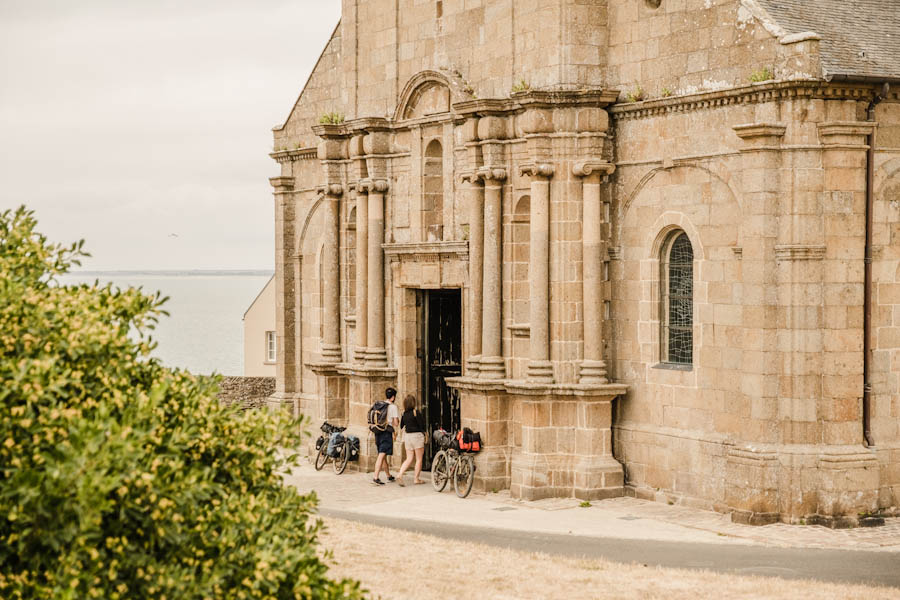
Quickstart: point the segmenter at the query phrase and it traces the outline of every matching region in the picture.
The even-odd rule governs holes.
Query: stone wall
[[[275,391],[275,377],[248,377],[230,376],[223,378],[220,384],[218,395],[220,402],[226,405],[240,405],[243,409],[258,408],[265,405],[266,398]]]

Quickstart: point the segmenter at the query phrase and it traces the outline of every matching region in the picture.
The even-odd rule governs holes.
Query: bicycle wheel
[[[468,496],[473,486],[475,469],[474,460],[471,455],[467,454],[459,457],[456,467],[454,477],[454,488],[458,497],[463,498]]]
[[[449,478],[447,455],[442,449],[434,457],[431,469],[433,487],[437,492],[441,492],[445,487]]]
[[[349,456],[349,452],[348,449],[349,443],[345,441],[342,445],[338,456],[333,459],[333,466],[335,474],[342,474],[346,468]]]
[[[328,444],[326,440],[320,447],[317,455],[315,461],[315,468],[317,471],[322,469],[329,458],[326,454]]]

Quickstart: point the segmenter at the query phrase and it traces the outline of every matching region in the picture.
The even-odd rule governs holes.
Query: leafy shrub
[[[332,124],[336,125],[344,123],[345,117],[342,113],[334,112],[330,112],[324,114],[320,116],[319,120],[319,124]]]
[[[154,344],[148,333],[161,315],[164,298],[136,290],[94,285],[63,286],[57,279],[84,256],[80,242],[67,247],[51,244],[35,230],[34,214],[22,208],[0,213],[0,407],[0,598],[29,598],[360,598],[356,582],[329,580],[316,546],[319,524],[309,516],[317,498],[282,485],[280,473],[291,463],[273,448],[298,446],[300,424],[260,412],[223,408],[215,398],[217,380],[166,368],[149,356]]]
[[[626,94],[626,102],[638,102],[643,100],[645,96],[644,90],[639,84],[635,89],[631,91]]]
[[[514,93],[524,92],[530,90],[530,84],[522,77],[518,82],[513,85],[511,89],[511,93],[516,94]]]
[[[774,79],[774,76],[771,70],[767,67],[762,67],[764,68],[753,70],[749,78],[752,83],[762,82]]]

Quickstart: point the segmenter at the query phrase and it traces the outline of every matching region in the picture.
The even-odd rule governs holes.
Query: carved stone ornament
[[[521,165],[519,169],[520,175],[528,175],[535,177],[549,178],[553,176],[555,172],[555,168],[552,164],[544,163],[540,163],[538,164],[529,164]]]
[[[612,174],[615,170],[615,165],[605,161],[593,159],[577,160],[573,165],[573,175],[580,177],[586,177],[596,173],[606,176]]]
[[[482,179],[487,180],[493,180],[502,181],[507,178],[507,172],[505,168],[491,167],[482,167],[477,170],[477,176]]]
[[[344,189],[342,185],[338,183],[332,184],[327,184],[319,186],[316,189],[317,193],[324,195],[340,196],[344,193]]]
[[[356,183],[356,188],[359,193],[368,193],[372,192],[379,193],[384,193],[388,191],[389,187],[389,182],[385,179],[363,179]]]

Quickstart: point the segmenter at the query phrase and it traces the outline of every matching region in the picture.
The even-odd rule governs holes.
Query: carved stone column
[[[387,355],[385,345],[384,259],[383,249],[385,224],[384,219],[384,198],[388,188],[387,180],[379,179],[370,181],[368,188],[368,321],[367,338],[368,348],[365,365],[373,367],[387,367]]]
[[[462,176],[463,181],[468,183],[469,219],[469,298],[467,312],[469,316],[468,351],[469,358],[467,368],[468,376],[477,376],[482,352],[483,270],[484,246],[484,188],[478,175],[473,172]]]
[[[506,375],[505,362],[502,355],[502,322],[501,318],[502,302],[502,186],[507,174],[505,169],[488,167],[479,169],[479,176],[484,179],[484,224],[483,297],[489,300],[482,303],[482,355],[479,367],[479,377],[487,379],[504,379]]]
[[[527,378],[532,381],[551,383],[554,379],[552,364],[550,360],[550,349],[549,328],[550,306],[550,180],[555,172],[552,164],[532,164],[521,167],[521,173],[531,175],[531,202],[529,256],[529,271],[528,276],[530,284],[529,312],[530,318],[530,361],[527,368]]]
[[[583,281],[584,325],[584,353],[580,371],[580,383],[604,384],[608,382],[606,364],[603,358],[603,257],[606,247],[606,238],[604,234],[605,218],[601,200],[600,185],[615,169],[615,165],[599,160],[583,160],[575,163],[573,171],[575,175],[583,178]]]
[[[330,184],[322,187],[325,222],[322,235],[324,240],[322,271],[324,297],[323,301],[324,323],[321,355],[323,363],[336,364],[342,361],[342,349],[340,341],[340,300],[339,215],[340,198],[343,193],[343,187],[338,184]]]
[[[296,260],[295,254],[295,224],[294,177],[285,175],[269,178],[274,191],[275,203],[276,237],[276,328],[278,337],[276,371],[276,390],[269,403],[272,408],[292,408],[292,394],[296,392],[300,375],[297,365],[298,361],[295,352],[295,327],[299,326],[295,312],[295,284],[293,264]]]
[[[356,320],[355,326],[357,347],[355,354],[356,363],[365,363],[368,344],[367,330],[368,324],[368,252],[368,185],[361,182],[357,187],[356,224]]]

